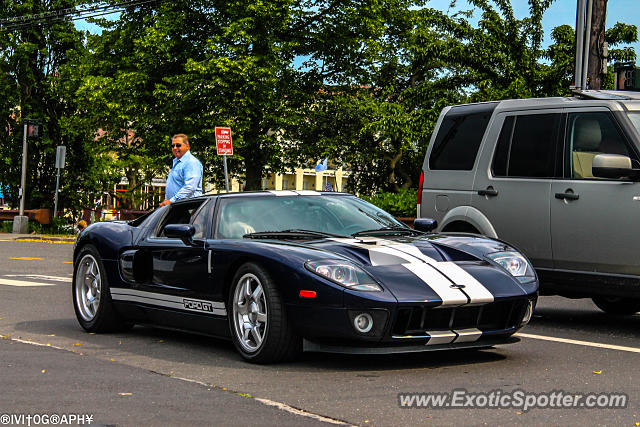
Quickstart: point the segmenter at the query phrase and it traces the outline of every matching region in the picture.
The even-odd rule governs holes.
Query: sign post
[[[226,191],[229,192],[229,184],[227,164],[227,155],[233,155],[232,136],[230,127],[215,127],[215,134],[217,151],[217,155],[222,155],[224,163],[225,185]]]
[[[66,150],[66,146],[57,146],[55,166],[57,170],[57,175],[55,196],[54,211],[53,216],[56,218],[58,210],[58,199],[60,176],[60,172],[63,167],[64,169]]]
[[[39,124],[37,121],[26,118],[24,121],[23,140],[22,160],[21,183],[19,190],[20,203],[18,216],[14,217],[13,226],[13,233],[24,234],[28,232],[28,217],[24,216],[24,210],[26,194],[26,180],[27,158],[27,142],[29,138],[39,138]]]

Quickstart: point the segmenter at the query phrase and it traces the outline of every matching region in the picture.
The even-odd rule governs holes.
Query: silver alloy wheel
[[[97,313],[100,301],[102,285],[99,266],[95,258],[92,255],[88,254],[83,257],[79,263],[75,278],[75,289],[76,303],[79,313],[85,321],[92,321],[95,317]]]
[[[250,352],[254,352],[258,350],[264,341],[267,327],[267,309],[266,298],[263,287],[258,277],[250,272],[241,277],[235,289],[233,300],[233,325],[240,344],[245,351]]]

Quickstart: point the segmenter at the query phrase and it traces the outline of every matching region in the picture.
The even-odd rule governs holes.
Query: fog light
[[[525,313],[522,319],[521,325],[523,326],[527,324],[528,324],[531,319],[533,312],[533,301],[529,300],[527,306]]]
[[[357,315],[354,319],[354,326],[358,332],[363,333],[368,333],[373,327],[373,319],[371,315],[367,313],[362,313]]]

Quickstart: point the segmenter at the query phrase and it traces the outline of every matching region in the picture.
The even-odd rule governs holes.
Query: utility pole
[[[589,89],[597,90],[602,89],[603,80],[607,72],[607,65],[608,47],[605,39],[607,0],[593,0],[591,15],[590,40],[588,50],[587,84]]]

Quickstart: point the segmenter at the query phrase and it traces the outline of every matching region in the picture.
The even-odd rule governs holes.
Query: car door
[[[612,179],[593,177],[591,165],[594,156],[601,153],[626,155],[632,158],[632,168],[640,168],[637,150],[627,137],[612,112],[603,107],[597,108],[567,110],[566,129],[564,133],[565,145],[564,161],[565,177],[553,183],[551,202],[551,227],[555,270],[562,270],[616,274],[640,274],[640,262],[637,252],[637,237],[640,233],[640,183],[622,179]]]
[[[498,142],[484,145],[479,164],[484,168],[478,168],[474,182],[474,192],[471,205],[485,215],[493,226],[498,237],[514,245],[526,254],[536,267],[552,267],[550,223],[550,203],[549,199],[552,179],[556,174],[560,153],[558,146],[558,132],[562,111],[558,109],[539,110],[498,113],[488,136],[489,140]]]
[[[208,252],[204,246],[208,231],[207,220],[210,205],[209,201],[200,200],[178,203],[170,206],[170,210],[153,233],[139,244],[140,249],[146,253],[151,265],[150,279],[140,287],[143,291],[197,298],[202,298],[208,293]],[[163,231],[165,226],[171,224],[190,224],[197,228],[191,244],[187,244],[179,239],[166,237]]]

